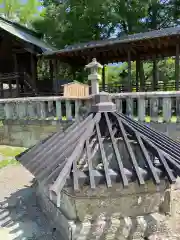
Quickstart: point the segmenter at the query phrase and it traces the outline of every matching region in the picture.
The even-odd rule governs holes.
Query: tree
[[[4,17],[9,20],[13,20],[25,25],[30,25],[32,20],[38,16],[40,14],[39,9],[38,9],[41,4],[40,3],[38,0],[26,0],[23,4],[23,1],[19,0],[0,0],[0,14],[3,18]]]
[[[82,42],[86,42],[94,40],[105,39],[113,36],[116,37],[120,37],[124,34],[129,34],[172,26],[178,24],[180,13],[180,0],[153,0],[149,1],[145,0],[93,0],[89,1],[85,0],[64,0],[59,1],[55,0],[42,0],[44,6],[44,10],[39,20],[34,21],[33,25],[37,31],[44,32],[44,37],[52,44],[58,48],[62,48],[67,45],[76,44]],[[108,81],[113,82],[117,79],[121,82],[122,78],[118,76],[122,69],[123,68],[127,68],[127,64],[123,64],[120,69],[117,67],[108,68]],[[146,62],[143,69],[144,75],[144,80],[151,82],[150,76],[152,75],[152,63]],[[132,74],[132,81],[135,82],[135,63],[133,63]],[[160,69],[167,64],[161,61],[161,65]],[[162,76],[163,71],[160,70],[158,74]],[[167,67],[168,71],[171,69]],[[76,75],[80,78],[79,74]],[[168,78],[169,80],[169,76],[167,73]]]
[[[112,19],[112,12],[111,10],[113,7],[112,1],[108,0],[93,0],[89,1],[83,0],[67,0],[60,4],[57,4],[57,1],[52,0],[44,1],[45,11],[42,16],[42,19],[34,22],[34,26],[38,31],[43,31],[46,39],[58,47],[63,47],[66,45],[100,39],[109,38],[115,30]]]

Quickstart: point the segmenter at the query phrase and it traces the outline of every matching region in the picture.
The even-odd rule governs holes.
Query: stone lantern
[[[93,58],[92,62],[85,66],[85,69],[89,69],[90,70],[90,74],[88,75],[88,79],[91,83],[91,94],[98,94],[99,92],[99,81],[101,78],[100,73],[99,75],[98,70],[103,68],[103,66],[95,60],[97,59],[95,58]]]

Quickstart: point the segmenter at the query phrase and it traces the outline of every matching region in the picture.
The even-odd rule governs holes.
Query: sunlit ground
[[[20,164],[16,161],[15,156],[19,154],[25,150],[25,148],[19,147],[14,147],[2,145],[0,145],[0,169],[8,165],[15,165]]]

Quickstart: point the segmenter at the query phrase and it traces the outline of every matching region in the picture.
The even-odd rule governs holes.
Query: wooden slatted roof
[[[143,124],[137,122],[128,117],[113,110],[109,111],[111,106],[101,100],[106,98],[99,97],[98,107],[93,109],[84,120],[75,122],[63,133],[58,132],[16,157],[36,178],[46,186],[50,186],[48,190],[58,196],[64,187],[70,187],[79,192],[83,186],[89,186],[89,188],[94,189],[103,184],[109,188],[115,183],[122,183],[124,187],[128,187],[131,182],[136,181],[141,185],[145,185],[147,180],[152,180],[155,185],[159,185],[162,178],[166,179],[171,183],[175,183],[177,175],[180,175],[180,143],[173,140],[163,134],[159,133]],[[102,111],[103,107],[107,107],[107,111]],[[123,145],[125,150],[119,147]]]
[[[127,61],[128,57],[127,51],[130,50],[131,54],[131,59],[136,60],[138,56],[141,59],[151,59],[154,54],[164,56],[171,56],[175,55],[175,49],[177,42],[179,45],[180,27],[174,27],[157,30],[129,35],[123,37],[99,41],[93,41],[85,43],[81,43],[69,46],[67,46],[63,49],[56,51],[50,52],[48,51],[44,53],[44,57],[54,58],[58,58],[63,61],[76,64],[80,64],[84,65],[85,61],[86,63],[94,57],[100,62],[104,64],[114,62]]]

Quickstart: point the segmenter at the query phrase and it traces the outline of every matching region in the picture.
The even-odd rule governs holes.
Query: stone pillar
[[[97,59],[95,58],[93,58],[92,62],[85,66],[85,69],[90,69],[90,74],[88,76],[88,80],[92,81],[91,82],[91,93],[92,95],[100,93],[99,92],[99,80],[101,79],[101,75],[98,72],[98,71],[101,67],[102,70],[103,66],[95,60]]]

